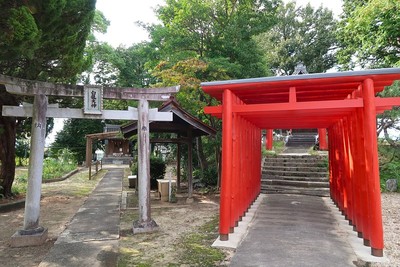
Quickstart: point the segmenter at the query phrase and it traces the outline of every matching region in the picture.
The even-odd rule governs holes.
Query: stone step
[[[284,162],[265,162],[263,166],[263,167],[268,168],[273,167],[277,168],[278,167],[301,167],[305,168],[310,167],[319,167],[328,169],[324,162],[300,162],[290,161],[286,161]]]
[[[330,196],[330,192],[329,188],[303,188],[299,187],[281,186],[275,186],[272,188],[267,187],[262,185],[261,190],[262,193],[271,194],[275,193],[284,194],[293,194],[308,195],[317,196],[328,197]]]
[[[314,166],[282,166],[272,165],[270,166],[264,166],[262,169],[263,173],[265,172],[274,171],[297,172],[322,172],[326,174],[327,173],[327,169],[326,167]]]
[[[282,162],[291,161],[295,160],[301,162],[320,162],[321,160],[322,159],[314,158],[305,158],[307,157],[301,158],[302,157],[297,158],[292,156],[293,157],[270,157],[269,156],[268,161],[275,162]]]
[[[297,181],[301,181],[320,182],[329,182],[329,180],[327,176],[315,177],[305,177],[287,176],[280,176],[264,175],[263,173],[261,181],[263,181],[262,182],[266,180],[282,180]]]
[[[271,155],[266,157],[266,159],[281,158],[295,158],[297,159],[301,158],[312,159],[321,159],[326,158],[326,156],[320,155],[312,155],[306,154],[300,155],[282,154],[278,154],[280,155]]]
[[[288,180],[267,179],[262,181],[262,185],[266,185],[267,186],[269,185],[274,186],[278,185],[279,186],[287,186],[305,188],[329,188],[329,182],[321,182],[309,181],[289,180]]]
[[[288,172],[290,171],[273,170],[263,171],[262,174],[274,176],[284,176],[303,177],[327,177],[327,172],[312,172],[298,171],[294,171]]]

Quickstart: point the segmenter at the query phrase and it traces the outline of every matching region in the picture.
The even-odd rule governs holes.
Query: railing
[[[98,160],[96,161],[91,162],[90,166],[88,166],[89,172],[89,180],[91,180],[91,178],[97,174],[101,169],[102,171],[102,163],[101,159],[99,162]],[[94,171],[95,171],[92,175],[92,166],[96,167],[95,168]],[[100,165],[100,169],[99,167]]]

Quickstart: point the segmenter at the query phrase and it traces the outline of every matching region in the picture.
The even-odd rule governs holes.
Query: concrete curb
[[[45,183],[49,183],[62,181],[67,179],[81,170],[81,168],[78,168],[70,172],[59,178],[43,180],[42,181],[43,185]]]
[[[212,245],[212,247],[228,248],[235,249],[237,248],[247,234],[248,233],[248,229],[252,222],[256,214],[258,208],[261,203],[266,195],[264,194],[260,194],[257,198],[256,200],[251,206],[246,214],[247,215],[241,219],[243,220],[239,222],[237,227],[234,228],[234,233],[229,234],[229,238],[228,241],[221,241],[219,237],[218,238]]]
[[[324,202],[330,209],[337,222],[339,227],[346,233],[347,241],[350,245],[354,251],[359,261],[371,263],[389,263],[389,260],[384,253],[384,257],[376,257],[371,255],[370,247],[364,246],[362,238],[357,238],[357,232],[353,231],[353,227],[349,225],[349,223],[341,213],[330,198],[326,197],[323,197]]]

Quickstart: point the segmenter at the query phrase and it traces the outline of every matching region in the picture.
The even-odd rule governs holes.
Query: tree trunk
[[[16,119],[13,117],[6,117],[0,116],[0,160],[1,164],[0,171],[0,193],[7,197],[11,196],[11,188],[14,180],[15,174],[15,150],[16,128]],[[0,112],[3,105],[17,105],[17,101],[14,96],[6,92],[4,86],[0,88]]]
[[[202,141],[201,137],[197,137],[196,140],[197,154],[200,167],[202,173],[208,168],[208,164],[205,156],[204,153],[202,142]]]

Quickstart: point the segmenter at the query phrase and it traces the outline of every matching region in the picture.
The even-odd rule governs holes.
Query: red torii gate
[[[220,210],[220,241],[229,240],[229,235],[260,192],[261,182],[261,129],[284,129],[312,128],[327,129],[329,137],[329,168],[331,197],[360,237],[364,239],[364,244],[371,247],[371,255],[383,257],[383,232],[381,207],[379,170],[377,148],[376,115],[395,106],[400,106],[400,97],[392,98],[380,98],[374,96],[395,80],[400,79],[400,68],[352,71],[345,72],[272,77],[211,82],[201,83],[203,91],[221,101],[222,105],[205,108],[205,112],[222,119],[223,123],[222,134],[222,176]]]

